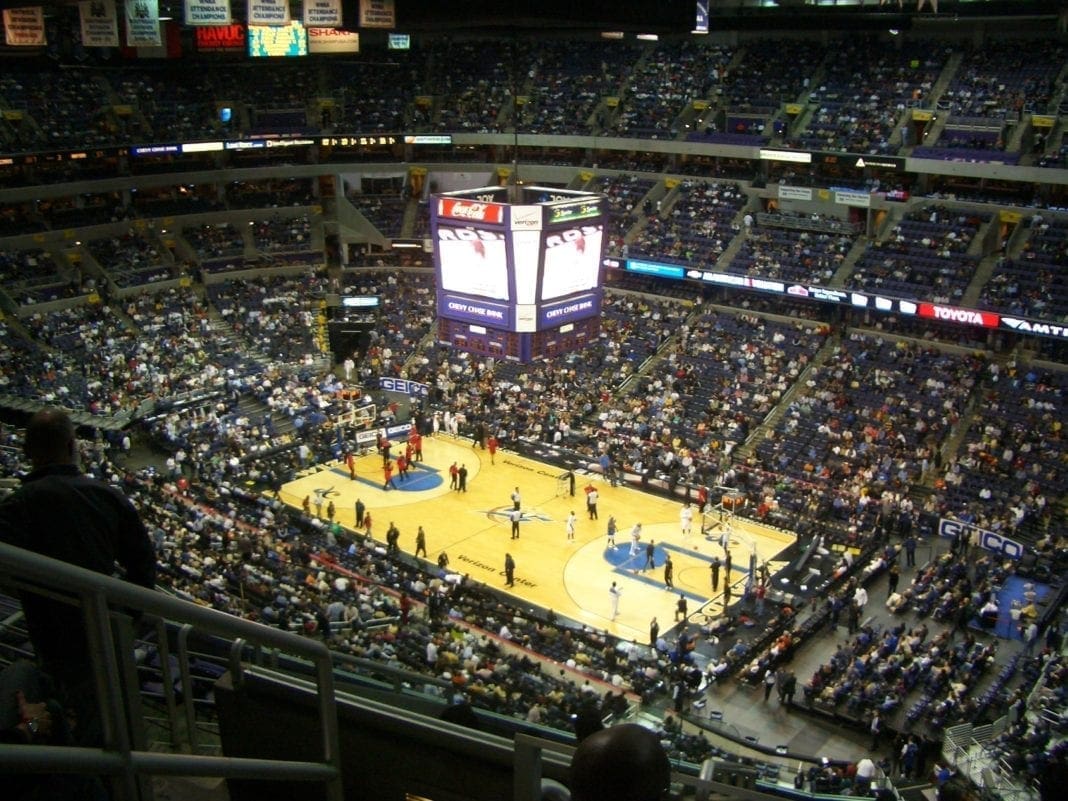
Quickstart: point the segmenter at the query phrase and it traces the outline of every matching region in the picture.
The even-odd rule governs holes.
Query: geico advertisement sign
[[[941,536],[954,539],[968,537],[972,532],[976,532],[978,545],[984,549],[1014,559],[1021,559],[1024,554],[1024,546],[1020,543],[995,532],[983,529],[960,521],[943,518],[939,524],[939,532]]]
[[[307,28],[309,48],[309,53],[354,53],[359,52],[359,33],[331,28]]]

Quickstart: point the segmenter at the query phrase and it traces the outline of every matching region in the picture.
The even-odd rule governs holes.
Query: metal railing
[[[321,782],[328,801],[342,800],[337,714],[330,652],[323,643],[249,621],[24,550],[0,543],[0,584],[13,591],[36,591],[80,607],[84,616],[103,734],[102,748],[81,748],[41,745],[0,747],[0,772],[79,773],[114,777],[113,791],[117,800],[152,798],[149,784],[141,780],[153,776],[187,776]],[[322,756],[318,762],[225,757],[191,753],[156,753],[147,750],[133,645],[135,624],[130,611],[143,613],[141,624],[155,625],[158,632],[168,625],[179,625],[178,654],[179,676],[175,678],[188,700],[191,696],[185,640],[191,630],[228,639],[236,643],[231,652],[231,667],[236,680],[240,679],[244,646],[270,648],[310,661],[314,667]],[[167,705],[173,726],[178,714],[166,654],[166,632],[159,640]]]

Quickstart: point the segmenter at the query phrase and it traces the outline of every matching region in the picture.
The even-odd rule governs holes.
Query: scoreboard
[[[528,185],[523,187],[485,187],[431,197],[431,232],[437,276],[438,340],[462,349],[525,361],[565,350],[578,349],[598,333],[602,298],[601,262],[604,244],[604,203],[601,195]]]

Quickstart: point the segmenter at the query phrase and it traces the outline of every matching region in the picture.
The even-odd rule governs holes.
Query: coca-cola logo
[[[439,200],[438,209],[438,215],[450,218],[493,223],[501,223],[503,219],[503,208],[500,204],[443,198]]]

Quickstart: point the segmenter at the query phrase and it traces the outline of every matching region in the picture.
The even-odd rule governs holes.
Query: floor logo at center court
[[[513,508],[509,506],[501,506],[483,512],[488,518],[497,522],[510,522]],[[552,522],[553,518],[546,514],[539,512],[525,511],[521,511],[520,523],[533,522]]]

